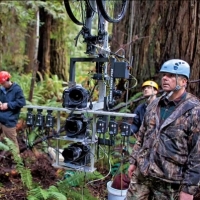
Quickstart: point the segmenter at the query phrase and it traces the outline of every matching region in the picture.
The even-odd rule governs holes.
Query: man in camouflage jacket
[[[190,66],[185,61],[177,59],[172,59],[163,64],[160,71],[162,74],[162,87],[165,92],[162,96],[153,101],[147,108],[143,123],[138,134],[138,139],[135,145],[134,145],[132,154],[130,157],[130,165],[128,171],[131,180],[126,198],[128,200],[151,200],[155,199],[164,200],[192,200],[200,184],[200,102],[195,96],[185,91],[190,71]]]

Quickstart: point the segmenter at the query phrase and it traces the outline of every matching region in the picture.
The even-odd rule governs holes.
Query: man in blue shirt
[[[23,92],[21,88],[17,83],[11,82],[10,77],[11,79],[11,75],[6,71],[0,71],[0,85],[1,83],[0,92],[0,128],[1,128],[4,135],[2,136],[5,136],[11,140],[13,141],[16,146],[18,151],[19,151],[19,147],[18,142],[16,137],[17,135],[16,130],[16,126],[18,121],[21,108],[26,104],[25,102],[25,98]]]
[[[133,119],[133,125],[132,123],[131,130],[132,134],[136,134],[138,131],[142,123],[144,115],[145,114],[147,105],[149,104],[155,99],[158,92],[158,84],[156,82],[149,80],[147,81],[146,81],[142,84],[142,88],[143,96],[147,98],[146,102],[141,104],[134,110],[134,114],[136,114],[136,115]]]

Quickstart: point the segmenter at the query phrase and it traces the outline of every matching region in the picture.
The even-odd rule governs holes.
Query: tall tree
[[[38,69],[40,72],[49,74],[50,70],[50,37],[52,21],[52,15],[47,12],[44,7],[42,7],[39,9],[40,17],[40,22],[41,24],[39,34],[40,36],[38,53],[39,69]]]
[[[51,64],[50,70],[51,74],[55,74],[60,78],[63,80],[67,81],[68,73],[67,63],[66,62],[67,58],[67,54],[66,49],[67,49],[66,44],[66,38],[64,37],[65,35],[66,25],[63,20],[56,19],[58,20],[53,19],[52,22],[52,34],[56,35],[54,36],[56,37],[51,37],[50,43],[51,47],[50,52],[50,66]]]
[[[126,55],[129,59],[133,56],[134,60],[133,64],[132,73],[138,80],[139,87],[143,81],[147,79],[153,79],[159,82],[158,72],[163,62],[169,59],[178,58],[185,60],[191,65],[191,74],[190,79],[195,80],[199,79],[200,73],[199,63],[200,61],[200,45],[199,22],[200,2],[195,0],[187,1],[178,0],[170,1],[155,1],[144,0],[142,1],[129,1],[129,8],[123,21],[113,26],[113,41],[117,40],[120,45],[113,45],[113,49],[115,50],[120,47],[126,49]],[[189,91],[196,95],[199,95],[200,84],[191,83],[189,86]]]
[[[66,51],[67,47],[66,43],[65,38],[67,32],[65,28],[66,22],[66,12],[63,5],[62,6],[62,2],[58,0],[53,2],[53,3],[45,0],[44,2],[46,2],[46,7],[40,7],[39,14],[40,12],[40,22],[41,24],[39,34],[40,36],[38,53],[39,69],[38,69],[43,75],[44,73],[58,75],[59,78],[65,81],[67,81],[68,74],[67,70],[66,55]]]

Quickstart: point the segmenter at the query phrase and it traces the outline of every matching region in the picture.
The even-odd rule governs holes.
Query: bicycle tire
[[[64,2],[65,8],[68,14],[68,15],[73,22],[78,25],[84,25],[84,22],[85,18],[84,13],[83,13],[86,8],[85,9],[86,4],[85,1],[75,0],[64,0]]]
[[[120,21],[124,16],[125,15],[128,3],[128,0],[96,0],[97,5],[101,13],[105,20],[111,23],[116,23]]]
[[[97,12],[97,5],[95,0],[86,0],[87,4],[90,8],[92,10],[95,12]]]

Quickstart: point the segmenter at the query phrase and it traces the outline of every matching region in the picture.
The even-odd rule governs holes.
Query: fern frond
[[[16,163],[16,168],[19,173],[20,173],[22,182],[24,186],[25,186],[29,189],[31,189],[33,184],[32,177],[30,170],[25,168],[21,157],[18,154],[18,150],[15,144],[10,139],[6,138],[5,138],[5,140],[10,150],[13,155],[14,160]]]
[[[19,157],[18,154],[18,149],[14,143],[13,144],[13,140],[12,142],[9,138],[6,137],[4,138],[7,144],[7,145],[9,148],[15,159],[16,156]]]
[[[48,190],[50,192],[59,192],[58,188],[55,186],[53,185],[49,187]]]
[[[58,192],[48,192],[48,199],[51,200],[67,200],[66,196],[65,196],[62,194]]]
[[[0,143],[0,150],[3,150],[8,151],[9,149],[9,147],[1,142]]]
[[[48,191],[44,190],[40,187],[36,187],[38,188],[35,188],[29,191],[28,194],[28,199],[32,197],[34,197],[38,199],[39,200],[47,200],[48,198],[48,194],[49,196]]]
[[[27,196],[27,200],[39,200],[39,199],[33,196],[29,196],[28,198]]]
[[[31,148],[33,146],[35,139],[36,141],[37,135],[37,129],[33,129],[35,130],[31,130],[31,131],[28,135],[28,144]]]
[[[28,189],[32,189],[33,185],[33,182],[31,172],[29,169],[20,169],[20,173],[22,182]]]

